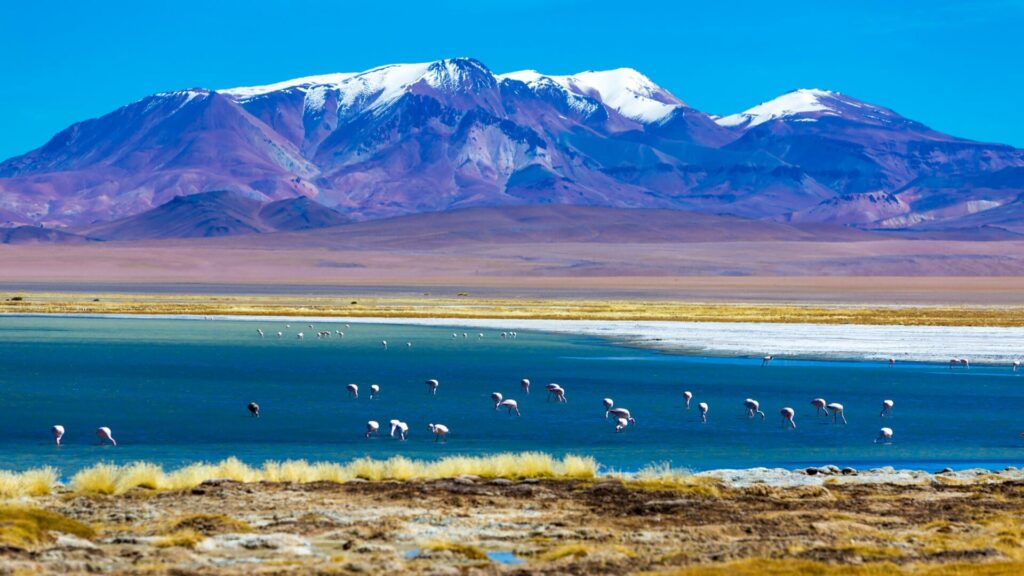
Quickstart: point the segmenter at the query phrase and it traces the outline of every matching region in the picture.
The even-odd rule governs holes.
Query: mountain
[[[293,231],[344,224],[350,220],[340,214],[304,197],[266,202],[235,192],[227,191],[216,191],[176,197],[162,205],[133,216],[81,229],[80,233],[89,237],[105,240],[127,240],[218,237],[281,231]]]
[[[7,228],[0,228],[0,244],[81,244],[96,241],[96,238],[87,237],[61,230],[49,229],[36,226],[19,226]]]
[[[476,59],[460,58],[427,63],[388,65],[362,72],[306,77],[269,85],[218,90],[196,89],[156,94],[97,118],[72,125],[38,149],[0,163],[0,219],[11,225],[38,224],[138,237],[276,230],[311,217],[296,205],[269,207],[271,203],[304,197],[356,221],[475,207],[565,205],[678,210],[764,220],[893,229],[936,227],[963,230],[983,220],[986,226],[1016,227],[1021,213],[1014,203],[1024,191],[1024,152],[1005,145],[979,143],[939,133],[887,109],[826,90],[798,90],[734,115],[714,117],[695,109],[636,70],[626,68],[559,76],[530,71],[495,74]],[[210,191],[232,191],[278,214],[253,217],[250,206],[235,198],[207,223],[209,205],[175,199]],[[329,213],[324,222],[306,221],[310,228],[335,221]]]

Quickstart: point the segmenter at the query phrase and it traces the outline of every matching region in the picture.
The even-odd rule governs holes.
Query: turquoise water
[[[946,366],[904,363],[892,368],[873,362],[778,361],[763,369],[759,359],[694,357],[618,346],[596,338],[521,332],[516,340],[500,339],[500,332],[469,330],[470,339],[450,337],[454,329],[410,326],[318,324],[312,331],[305,322],[244,321],[0,317],[0,470],[54,465],[65,474],[98,462],[152,461],[170,466],[235,456],[254,464],[270,459],[346,460],[364,455],[382,458],[400,454],[418,458],[528,450],[594,455],[605,466],[627,471],[662,462],[695,470],[729,467],[835,465],[925,468],[1020,465],[1024,459],[1024,376],[999,366],[950,371]],[[384,430],[392,417],[409,422],[409,441],[363,438],[366,420],[379,420]],[[631,410],[639,424],[618,435],[603,415],[604,396]],[[849,425],[835,425],[815,416],[809,399],[818,396],[845,404]],[[522,418],[495,411],[489,397],[494,390],[519,401]],[[543,386],[558,381],[567,391],[567,404],[548,403]],[[747,420],[742,403],[748,396],[759,400],[768,420]],[[437,444],[426,427],[430,421],[450,427],[449,443]],[[783,405],[796,408],[797,430],[783,429],[778,412]],[[99,446],[93,431],[109,425],[120,446]],[[882,424],[895,429],[893,444],[872,443]],[[883,398],[896,401],[893,416],[882,421],[878,415]],[[65,425],[64,447],[53,446],[50,426]],[[318,329],[345,330],[345,338],[316,339]],[[700,425],[696,402],[710,404],[709,423]],[[437,397],[429,397],[424,381],[432,377],[441,382]],[[262,418],[251,418],[245,407],[250,400],[261,404]],[[349,382],[361,385],[360,399],[349,399],[344,388]],[[530,396],[519,393],[519,380],[525,377],[534,382]],[[684,410],[682,391],[694,391],[693,410]],[[368,400],[370,383],[381,385],[381,399]],[[269,337],[260,339],[255,328],[262,327]],[[302,342],[293,337],[300,330],[307,334]]]

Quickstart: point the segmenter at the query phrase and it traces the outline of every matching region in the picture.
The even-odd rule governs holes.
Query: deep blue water
[[[169,466],[236,456],[255,465],[269,459],[346,460],[360,456],[387,457],[399,454],[422,458],[526,450],[593,455],[605,466],[628,471],[661,461],[696,470],[727,467],[837,465],[927,468],[1020,465],[1024,462],[1024,378],[1001,366],[950,371],[946,366],[903,363],[891,368],[876,362],[777,361],[763,369],[759,359],[695,357],[617,346],[596,338],[521,332],[516,340],[502,339],[497,331],[468,330],[470,339],[451,339],[452,329],[361,324],[322,324],[315,329],[345,330],[346,338],[317,339],[305,322],[239,321],[0,317],[0,470],[56,465],[65,475],[97,462],[153,461]],[[362,438],[367,419],[385,423],[393,417],[407,421],[412,429],[409,441]],[[631,410],[639,424],[618,435],[601,408],[604,396]],[[818,396],[845,404],[848,425],[835,425],[815,416],[809,399]],[[495,390],[519,401],[522,418],[495,411],[488,396]],[[543,386],[556,381],[567,390],[568,404],[547,402]],[[747,420],[742,403],[748,396],[759,400],[768,420]],[[451,430],[448,444],[435,444],[427,422],[445,423]],[[783,429],[778,412],[783,405],[796,408],[797,430]],[[111,427],[119,447],[97,446],[96,427]],[[58,422],[67,429],[63,447],[54,447],[49,428]],[[872,443],[882,424],[895,429],[893,444]],[[883,422],[877,415],[884,398],[895,400],[894,414]],[[709,424],[699,424],[696,402],[710,404]],[[245,408],[250,399],[261,404],[262,418],[251,418]],[[526,376],[534,383],[530,397],[519,393],[519,381]],[[439,395],[429,397],[424,379],[440,380]],[[682,391],[694,391],[693,410],[684,410]],[[361,398],[347,398],[346,384],[360,384]],[[370,383],[381,384],[381,399],[368,400]],[[255,327],[262,327],[269,337],[260,340]],[[293,337],[299,329],[307,334],[302,342]]]

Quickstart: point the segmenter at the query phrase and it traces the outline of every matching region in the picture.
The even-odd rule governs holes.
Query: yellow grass
[[[524,452],[475,457],[454,456],[432,461],[413,460],[399,456],[384,460],[365,458],[354,460],[346,464],[321,462],[311,463],[301,460],[267,462],[261,467],[252,467],[234,458],[213,464],[195,464],[168,472],[157,465],[141,462],[124,465],[100,464],[80,471],[71,478],[70,486],[75,492],[89,494],[122,494],[134,489],[175,490],[194,487],[206,481],[223,479],[241,482],[287,482],[304,483],[324,481],[340,483],[356,479],[375,481],[449,478],[464,475],[475,475],[484,478],[511,478],[591,479],[598,474],[598,465],[593,458],[570,455],[560,458],[537,452]],[[8,473],[13,484],[22,482],[20,475]]]
[[[41,496],[51,493],[58,483],[58,475],[56,469],[48,467],[34,469],[23,472],[0,471],[0,498],[16,498],[26,496]]]
[[[0,510],[0,549],[4,546],[10,546],[18,548],[28,548],[36,544],[50,540],[52,531],[70,534],[88,539],[95,537],[95,532],[91,527],[55,512],[35,508],[20,506],[2,506]]]
[[[624,485],[629,488],[652,490],[662,490],[714,497],[720,496],[722,483],[719,479],[705,476],[695,476],[687,470],[672,468],[668,463],[661,463],[647,465],[635,474],[614,474],[623,480]]]
[[[176,547],[193,548],[206,537],[200,533],[191,529],[183,529],[157,539],[154,543],[156,547]]]
[[[885,306],[770,304],[586,299],[504,298],[454,297],[359,297],[354,305],[351,297],[270,296],[239,296],[31,293],[0,295],[0,312],[69,314],[80,313],[307,316],[385,318],[397,317],[428,318],[582,319],[601,320],[662,320],[712,322],[755,322],[961,326],[1024,326],[1024,306]],[[12,300],[11,296],[21,296],[23,300]]]
[[[424,550],[431,551],[450,551],[456,554],[461,555],[471,560],[490,560],[485,552],[478,547],[472,545],[460,543],[444,541],[426,543],[420,547]]]

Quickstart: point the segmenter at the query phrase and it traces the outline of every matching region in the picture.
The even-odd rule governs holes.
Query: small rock
[[[849,467],[845,467],[840,471],[844,475],[857,475],[857,471],[855,468]]]
[[[500,486],[508,486],[514,483],[510,480],[505,478],[496,478],[489,481],[489,484]]]
[[[819,471],[816,467],[810,467],[805,470],[805,474],[812,476],[816,475],[820,472]]]
[[[81,549],[85,549],[94,550],[99,548],[95,544],[83,538],[71,534],[61,533],[57,533],[55,544],[55,546],[60,548]]]
[[[948,467],[947,467],[936,473],[939,474],[949,474],[954,472],[952,468]]]
[[[842,471],[838,468],[838,466],[833,465],[829,465],[824,467],[828,474],[838,474]]]

